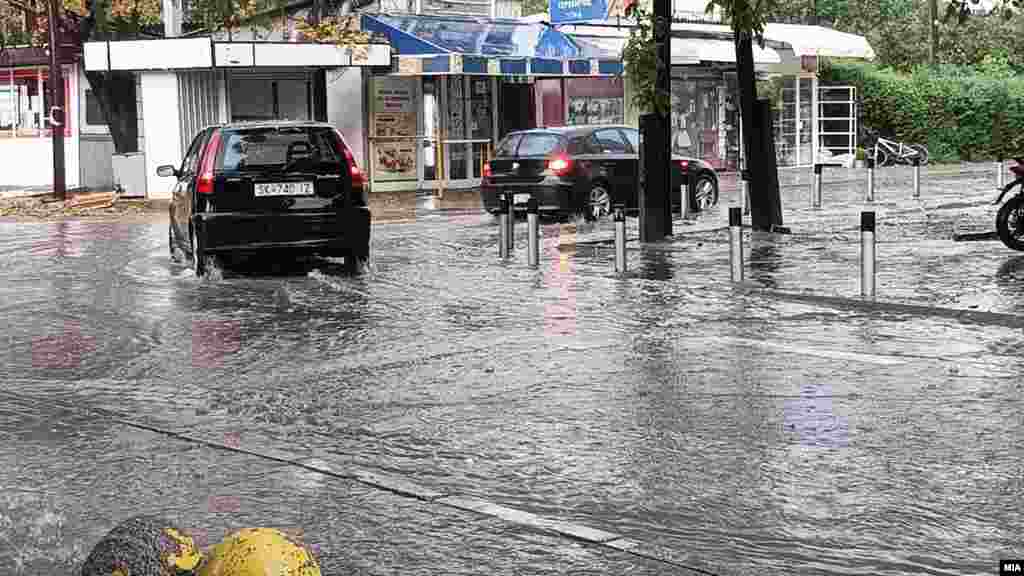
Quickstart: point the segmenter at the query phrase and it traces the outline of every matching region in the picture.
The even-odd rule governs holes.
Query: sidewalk
[[[913,198],[912,168],[890,168],[880,179],[876,173],[875,202],[865,202],[866,183],[863,170],[838,171],[823,186],[822,207],[811,207],[810,179],[798,173],[782,191],[783,224],[792,234],[774,234],[749,230],[750,216],[744,215],[744,260],[747,280],[752,286],[785,292],[860,299],[860,214],[864,211],[876,212],[877,279],[875,303],[898,303],[1015,315],[1024,313],[1024,285],[1024,253],[1013,252],[996,239],[980,241],[955,241],[956,234],[994,232],[996,190],[994,172],[982,170],[922,175],[920,199]],[[651,253],[667,253],[669,265],[685,268],[699,267],[720,280],[729,281],[728,209],[739,204],[739,190],[724,188],[719,206],[688,221],[675,218],[672,237],[664,242],[640,244],[637,218],[626,219],[630,258],[640,258],[639,267]],[[578,233],[577,244],[600,245],[599,260],[612,266],[614,236],[610,226],[604,225]]]

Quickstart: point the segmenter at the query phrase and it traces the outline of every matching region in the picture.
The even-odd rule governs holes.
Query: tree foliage
[[[872,64],[832,62],[821,70],[823,81],[855,85],[862,96],[865,124],[884,136],[910,143],[922,143],[926,145],[932,158],[939,161],[974,160],[999,157],[1024,148],[1024,80],[1014,74],[1006,58],[991,57],[978,66],[941,65],[935,68],[920,66],[907,74]]]
[[[623,50],[623,63],[624,71],[629,78],[633,89],[632,104],[638,110],[652,112],[664,116],[670,114],[671,98],[670,92],[657,88],[657,73],[659,56],[654,35],[654,28],[657,22],[657,17],[638,2],[630,6],[627,16],[636,20],[636,27],[631,29],[628,39]]]

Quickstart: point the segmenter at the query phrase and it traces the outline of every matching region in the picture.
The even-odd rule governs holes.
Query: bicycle
[[[909,144],[887,139],[881,136],[875,136],[873,155],[875,166],[880,167],[889,166],[895,163],[904,164],[912,164],[916,158],[920,159],[920,165],[927,165],[929,156],[927,149],[924,145],[916,144]]]

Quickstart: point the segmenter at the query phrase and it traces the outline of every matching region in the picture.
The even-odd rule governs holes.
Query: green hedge
[[[937,161],[978,160],[1010,156],[1014,153],[1024,151],[1024,78],[1015,77],[1004,61],[991,60],[979,68],[943,67],[933,70],[922,68],[910,74],[902,74],[870,64],[833,62],[824,67],[821,73],[822,83],[854,85],[863,104],[864,124],[884,136],[908,143],[924,143],[928,148],[931,158]]]

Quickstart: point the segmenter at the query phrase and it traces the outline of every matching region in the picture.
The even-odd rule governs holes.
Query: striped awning
[[[387,37],[394,50],[393,74],[402,75],[461,74],[499,76],[558,76],[609,76],[622,74],[623,66],[618,54],[610,54],[581,45],[568,36],[544,24],[502,19],[473,19],[407,15],[396,16],[364,14],[361,22],[364,31],[374,32]]]
[[[620,75],[624,72],[621,60],[609,59],[502,58],[459,54],[443,54],[439,55],[411,56],[399,55],[395,57],[398,61],[397,71],[391,73],[397,75],[429,75],[460,74],[494,76],[607,76]]]

